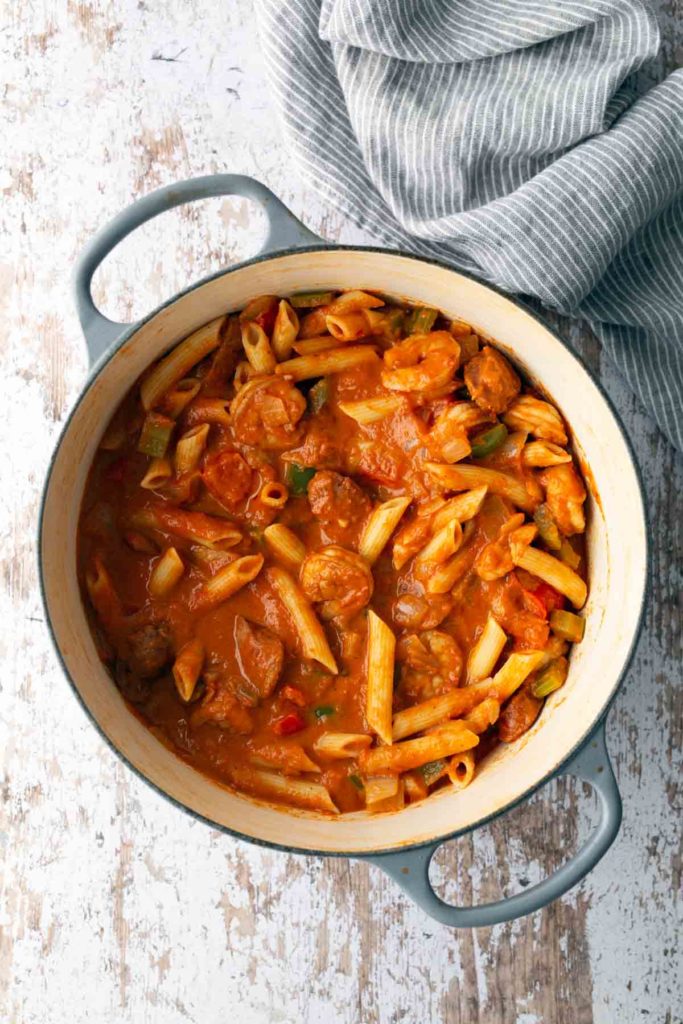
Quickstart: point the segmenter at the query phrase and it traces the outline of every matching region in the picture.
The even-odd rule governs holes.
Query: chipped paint
[[[5,122],[0,225],[4,239],[0,280],[3,430],[0,529],[3,546],[0,647],[2,657],[1,782],[0,1020],[18,1024],[62,1024],[93,1019],[106,1024],[206,1024],[233,1019],[239,1024],[492,1024],[586,1024],[679,1019],[674,895],[680,888],[681,616],[676,552],[683,550],[677,495],[683,493],[683,467],[600,356],[594,337],[574,326],[562,325],[608,389],[635,440],[651,501],[655,592],[633,666],[609,716],[608,739],[624,799],[624,825],[613,850],[577,890],[528,920],[456,934],[410,906],[391,880],[365,863],[285,856],[234,841],[177,812],[123,767],[86,721],[59,670],[45,633],[35,571],[34,530],[40,486],[56,434],[85,377],[86,357],[69,294],[70,270],[77,252],[98,226],[143,191],[194,174],[228,170],[259,175],[314,230],[333,240],[371,242],[298,184],[268,101],[250,2],[151,5],[137,1],[45,4],[14,3],[0,39]],[[94,292],[108,314],[122,321],[144,313],[192,280],[256,250],[264,221],[250,204],[220,199],[164,215],[128,239],[97,274]],[[582,785],[562,779],[482,831],[448,845],[437,857],[432,876],[450,900],[490,899],[534,883],[582,839],[596,816],[596,801]],[[683,14],[678,0],[661,3],[668,67],[681,63]]]

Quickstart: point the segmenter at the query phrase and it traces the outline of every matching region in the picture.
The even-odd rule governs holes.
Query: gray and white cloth
[[[305,179],[328,200],[383,243],[447,261],[511,292],[535,297],[549,308],[587,319],[638,396],[673,443],[683,449],[683,68],[643,92],[659,48],[658,22],[643,0],[383,0],[257,0],[267,69],[294,156]]]

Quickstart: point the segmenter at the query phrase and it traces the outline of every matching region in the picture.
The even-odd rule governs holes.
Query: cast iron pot
[[[289,852],[366,858],[386,870],[425,911],[441,922],[459,927],[486,926],[538,910],[578,883],[598,862],[618,835],[622,804],[605,745],[604,718],[629,662],[641,621],[646,590],[647,534],[641,485],[628,440],[609,401],[585,366],[545,324],[517,302],[477,280],[437,262],[378,248],[329,245],[306,229],[264,185],[247,177],[215,174],[160,189],[125,210],[93,238],[78,264],[74,281],[78,311],[94,366],[59,440],[47,477],[40,523],[40,569],[47,620],[65,672],[94,724],[129,766],[180,807],[236,837]],[[585,640],[573,651],[568,681],[550,700],[534,727],[515,744],[500,746],[486,761],[471,787],[461,792],[444,791],[398,812],[377,817],[354,814],[332,820],[312,812],[293,812],[245,797],[213,782],[180,760],[131,714],[97,654],[84,614],[76,573],[76,528],[87,473],[108,419],[136,378],[148,365],[199,326],[261,294],[363,287],[408,298],[459,316],[496,341],[531,379],[541,382],[570,422],[576,449],[590,470],[589,524],[590,592]],[[182,203],[218,195],[236,195],[256,201],[266,212],[269,228],[263,251],[255,258],[198,282],[134,325],[117,324],[103,317],[93,304],[90,287],[95,268],[128,233],[154,216]],[[600,798],[600,820],[582,849],[551,876],[510,899],[474,907],[449,906],[434,893],[427,872],[438,845],[475,829],[518,804],[554,776],[572,774],[591,783]]]

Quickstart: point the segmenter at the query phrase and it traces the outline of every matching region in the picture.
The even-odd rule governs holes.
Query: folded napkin
[[[551,309],[587,319],[637,395],[675,445],[683,449],[683,69],[643,92],[642,80],[651,75],[660,40],[656,19],[644,0],[564,0],[551,4],[533,0],[257,0],[268,72],[294,156],[307,181],[354,221],[388,245],[447,261],[509,291],[535,297]]]

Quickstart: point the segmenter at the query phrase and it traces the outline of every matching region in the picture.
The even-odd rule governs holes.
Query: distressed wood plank
[[[33,537],[41,484],[54,440],[85,375],[86,357],[69,292],[69,268],[85,240],[108,218],[140,194],[181,177],[220,170],[252,173],[264,180],[315,230],[333,241],[370,241],[299,185],[267,98],[251,5],[245,0],[226,5],[122,2],[9,4],[0,41],[5,74],[1,228],[7,243],[0,254],[3,372],[0,387],[5,443],[1,448],[0,535],[3,541],[1,762],[0,1019],[17,1024],[57,1024],[92,1019],[108,1024],[201,1024],[232,1018],[248,1024],[302,1021],[329,1024],[394,1024],[412,1022],[552,1024],[680,1019],[675,960],[676,893],[681,883],[680,813],[681,661],[680,567],[683,466],[602,357],[592,335],[577,325],[558,324],[596,370],[626,421],[643,468],[653,525],[653,595],[633,666],[609,716],[608,738],[624,799],[625,821],[615,848],[581,887],[533,918],[475,932],[455,933],[423,917],[382,874],[365,864],[277,854],[236,842],[180,814],[124,768],[91,728],[62,677],[46,636],[37,588]],[[95,292],[106,313],[126,322],[201,275],[255,251],[265,226],[253,207],[241,201],[215,200],[165,215],[126,241],[97,275]],[[534,883],[571,851],[595,815],[595,800],[581,784],[555,783],[504,819],[443,849],[433,875],[447,899],[486,900]],[[681,0],[660,3],[664,37],[661,70],[682,64]]]

